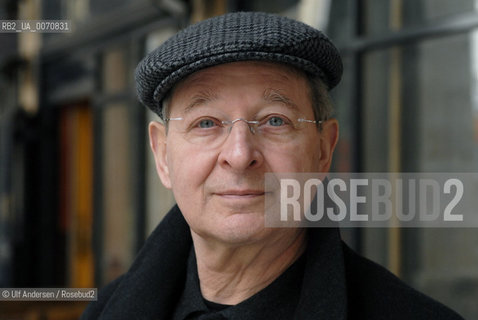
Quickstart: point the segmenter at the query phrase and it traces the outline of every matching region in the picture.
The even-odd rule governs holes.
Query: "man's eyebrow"
[[[282,103],[286,106],[291,108],[292,109],[296,110],[300,109],[298,107],[292,100],[275,89],[269,88],[264,91],[263,95],[263,99],[268,102],[280,102]]]
[[[202,105],[211,101],[217,100],[218,97],[216,93],[215,93],[211,90],[203,90],[192,96],[191,101],[184,110],[184,113],[187,113],[191,111],[195,106]]]

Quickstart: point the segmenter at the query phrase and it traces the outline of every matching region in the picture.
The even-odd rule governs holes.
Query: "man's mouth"
[[[262,196],[266,193],[264,191],[260,190],[242,189],[244,190],[228,190],[214,193],[217,195],[223,197],[240,198],[245,197],[243,198],[252,197],[257,197]]]

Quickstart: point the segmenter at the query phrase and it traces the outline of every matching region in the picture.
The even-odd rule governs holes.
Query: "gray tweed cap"
[[[276,62],[292,65],[310,74],[318,76],[327,84],[330,90],[337,85],[342,75],[342,62],[337,49],[323,33],[303,23],[277,15],[258,12],[235,12],[208,19],[188,27],[176,34],[145,57],[137,66],[135,75],[137,92],[140,101],[156,113],[161,116],[162,101],[167,93],[176,83],[190,74],[201,69],[220,64],[231,62],[252,60]]]

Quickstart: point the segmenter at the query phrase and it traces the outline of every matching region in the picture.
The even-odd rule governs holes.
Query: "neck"
[[[217,303],[233,305],[240,303],[266,287],[282,274],[286,269],[296,261],[305,250],[306,243],[305,239],[306,233],[304,229],[283,229],[281,235],[267,242],[254,243],[240,246],[221,243],[216,241],[206,240],[192,231],[193,242],[197,260],[197,266],[201,292],[205,299]]]

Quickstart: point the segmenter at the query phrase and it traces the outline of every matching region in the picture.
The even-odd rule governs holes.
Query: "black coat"
[[[384,268],[356,254],[341,241],[338,230],[331,228],[310,228],[308,232],[308,243],[306,251],[306,264],[302,292],[294,319],[435,319],[463,319],[446,307],[406,285]],[[151,235],[128,272],[101,290],[97,301],[90,304],[81,319],[129,319],[170,319],[181,293],[185,279],[188,255],[192,244],[189,228],[176,205],[167,215]]]

